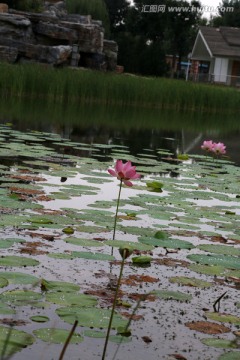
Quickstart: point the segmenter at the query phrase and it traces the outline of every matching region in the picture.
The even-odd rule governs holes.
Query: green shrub
[[[91,15],[93,20],[101,20],[105,29],[105,34],[108,36],[110,32],[110,25],[108,12],[104,1],[102,0],[66,0],[66,6],[68,13],[73,14],[87,15]]]

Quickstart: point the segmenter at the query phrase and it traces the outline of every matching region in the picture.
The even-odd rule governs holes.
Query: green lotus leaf
[[[24,257],[12,256],[4,256],[0,257],[0,266],[7,266],[18,267],[35,266],[39,265],[39,261],[38,261],[34,259]]]
[[[111,316],[111,310],[102,309],[98,308],[80,308],[76,306],[74,307],[66,307],[57,309],[56,312],[61,319],[71,324],[78,320],[79,326],[83,326],[97,328],[108,328],[110,316]],[[129,321],[125,319],[118,314],[114,314],[111,328],[115,329],[120,326],[126,327],[128,322]]]
[[[240,248],[232,247],[234,246],[224,245],[207,244],[203,244],[198,246],[199,249],[205,251],[218,254],[236,256],[240,256]]]
[[[39,224],[44,224],[42,225],[49,224],[53,224],[53,221],[51,219],[39,216],[35,216],[37,217],[32,217],[28,219],[29,222]]]
[[[25,305],[32,305],[42,299],[42,294],[33,291],[27,290],[13,290],[9,291],[6,291],[0,294],[0,301],[4,302],[5,303],[12,304],[20,306]]]
[[[0,288],[2,288],[8,285],[9,284],[7,279],[3,277],[0,277]]]
[[[71,237],[67,238],[65,238],[64,241],[71,244],[86,247],[99,247],[103,246],[103,243],[99,241],[95,240],[79,238]]]
[[[145,251],[149,251],[153,249],[154,248],[152,245],[148,245],[136,242],[127,241],[123,240],[108,240],[103,243],[112,247],[118,247],[116,248],[125,247],[130,248],[134,250]]]
[[[190,294],[186,294],[178,291],[160,290],[155,290],[151,292],[154,295],[162,299],[170,300],[185,301],[189,301],[193,298],[192,297]]]
[[[91,307],[96,305],[97,303],[97,299],[89,295],[72,293],[73,292],[68,293],[62,292],[51,292],[46,294],[46,300],[52,303],[58,304],[61,305],[70,305],[68,306],[76,305],[79,307]]]
[[[191,270],[195,272],[207,275],[218,276],[223,276],[226,270],[224,267],[216,265],[208,266],[210,265],[193,264],[191,264],[187,267]]]
[[[0,350],[2,358],[3,358],[4,354],[6,356],[10,356],[24,348],[28,346],[33,344],[35,340],[33,336],[23,331],[22,331],[12,328],[1,326],[0,327]],[[7,344],[6,346],[6,342],[7,340]]]
[[[106,333],[100,331],[94,330],[85,330],[83,333],[84,336],[95,338],[104,338],[106,337]]]
[[[49,281],[45,279],[42,279],[41,282],[41,289],[42,291],[46,291],[65,292],[75,292],[79,290],[80,288],[80,286],[72,283],[59,281]]]
[[[133,257],[132,260],[133,263],[136,264],[147,264],[151,263],[152,259],[152,257],[148,256],[136,256],[138,257]]]
[[[228,352],[224,354],[219,357],[218,356],[218,360],[239,360],[240,356],[240,352],[238,351],[239,352],[234,351],[236,352]]]
[[[118,335],[112,335],[109,337],[109,341],[110,341],[117,344],[121,344],[128,343],[132,341],[131,337],[129,337]]]
[[[39,279],[36,277],[32,275],[26,273],[12,272],[0,272],[0,277],[3,277],[7,279],[9,284],[24,284],[22,285],[29,284],[35,284],[39,282]]]
[[[74,229],[71,227],[67,227],[62,230],[64,233],[70,235],[68,234],[73,234],[74,233]]]
[[[38,316],[31,316],[30,318],[33,322],[37,322],[41,323],[48,322],[50,319],[46,316],[36,315]]]
[[[33,331],[34,335],[38,338],[46,342],[52,343],[55,344],[64,344],[69,336],[70,330],[61,329],[53,328],[42,328]],[[80,334],[74,333],[70,341],[71,344],[78,344],[82,342],[83,338]]]
[[[80,258],[94,260],[106,261],[110,261],[115,260],[115,257],[111,255],[100,253],[83,252],[79,252],[73,251],[72,254],[73,257],[76,258]]]
[[[153,237],[140,237],[139,240],[139,242],[146,244],[151,245],[158,247],[168,248],[175,249],[191,249],[195,247],[190,242],[183,240],[174,239],[168,238],[170,239],[160,239]]]
[[[183,277],[170,277],[169,280],[172,283],[176,283],[182,285],[191,286],[195,287],[204,288],[210,287],[213,285],[210,283],[209,282],[194,278],[185,277],[181,276]]]
[[[207,255],[191,254],[193,255],[188,255],[187,258],[198,263],[208,265],[215,265],[225,267],[229,269],[240,269],[240,262],[238,258],[236,257],[225,255]]]
[[[240,325],[240,317],[235,316],[230,314],[214,312],[206,312],[205,315],[212,320],[216,321],[223,322],[231,323],[236,325]]]
[[[225,339],[205,338],[203,339],[201,339],[201,341],[204,345],[211,346],[218,348],[224,348],[226,349],[231,348],[235,349],[238,348],[238,345],[233,341]]]
[[[14,310],[6,304],[4,303],[0,303],[0,314],[7,315],[14,314],[17,312]]]

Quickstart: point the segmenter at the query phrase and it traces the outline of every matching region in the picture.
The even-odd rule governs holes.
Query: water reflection
[[[0,123],[11,122],[15,129],[22,131],[32,130],[57,133],[63,138],[76,142],[91,144],[116,144],[129,147],[129,153],[136,156],[143,151],[155,151],[162,148],[170,150],[175,158],[178,153],[202,153],[200,146],[203,140],[210,139],[216,142],[221,141],[227,145],[227,153],[234,162],[240,164],[238,155],[240,127],[238,115],[226,118],[223,114],[212,116],[208,114],[201,114],[190,112],[186,113],[167,111],[162,111],[158,109],[147,109],[98,106],[94,107],[72,106],[61,106],[54,104],[46,104],[42,102],[22,102],[11,100],[0,103],[1,109]]]

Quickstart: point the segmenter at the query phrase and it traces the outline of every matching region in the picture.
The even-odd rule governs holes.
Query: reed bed
[[[1,70],[0,87],[0,98],[5,99],[11,97],[20,99],[24,98],[31,99],[42,99],[49,104],[62,104],[66,105],[83,104],[98,104],[106,106],[116,105],[140,108],[169,110],[180,111],[187,111],[214,114],[235,114],[239,113],[240,107],[240,93],[237,89],[182,81],[162,78],[150,78],[136,76],[129,74],[104,73],[96,71],[82,69],[60,68],[57,69],[44,65],[27,64],[23,65],[11,65],[3,63],[0,66]]]

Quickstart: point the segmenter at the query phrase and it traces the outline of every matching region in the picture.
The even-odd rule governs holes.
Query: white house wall
[[[217,82],[226,83],[227,81],[228,70],[228,66],[229,60],[226,58],[220,58],[216,57],[215,61],[214,70],[214,81]]]

